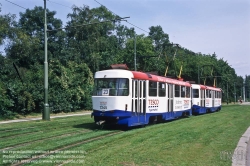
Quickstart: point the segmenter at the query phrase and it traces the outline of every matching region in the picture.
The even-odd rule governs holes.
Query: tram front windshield
[[[125,78],[96,78],[94,82],[94,87],[93,96],[128,96],[129,94],[129,79]]]

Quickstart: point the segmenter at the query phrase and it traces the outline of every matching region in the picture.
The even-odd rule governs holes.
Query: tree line
[[[118,64],[122,63],[127,64],[130,70],[134,70],[134,43],[136,40],[137,70],[150,72],[154,71],[161,75],[165,74],[169,77],[177,78],[180,74],[180,69],[182,69],[181,77],[187,81],[193,81],[212,86],[216,75],[216,86],[223,89],[223,101],[234,101],[234,94],[236,91],[237,96],[242,95],[243,78],[235,73],[235,70],[228,64],[226,60],[218,59],[216,54],[208,55],[200,53],[196,53],[183,47],[170,43],[168,34],[164,32],[161,26],[150,26],[148,35],[142,34],[136,34],[135,29],[124,26],[117,15],[112,14],[103,6],[91,9],[87,7],[78,7],[74,6],[71,13],[66,16],[71,20],[66,23],[66,29],[62,30],[54,30],[63,28],[62,20],[55,18],[56,11],[47,10],[48,47],[49,79],[49,103],[51,112],[69,112],[84,109],[86,110],[91,109],[91,97],[94,80],[93,75],[96,71],[109,68],[111,64]],[[24,12],[21,12],[18,21],[15,15],[9,14],[0,14],[0,46],[5,49],[0,52],[0,115],[3,117],[11,117],[17,114],[28,114],[32,112],[39,112],[43,111],[44,97],[44,8],[37,6],[33,9],[28,9]],[[99,22],[107,20],[114,20],[118,18],[118,21],[112,21],[99,24],[93,24],[86,26],[77,26],[80,25]],[[247,76],[247,81],[250,85],[250,77]],[[248,85],[247,93],[250,92]]]

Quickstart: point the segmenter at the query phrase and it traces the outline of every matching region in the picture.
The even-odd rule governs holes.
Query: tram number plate
[[[100,109],[107,109],[107,106],[100,106]]]

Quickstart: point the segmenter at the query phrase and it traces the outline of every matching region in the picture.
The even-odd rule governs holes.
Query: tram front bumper
[[[104,111],[94,110],[91,115],[92,118],[92,116],[97,117],[95,116],[102,117],[111,117],[119,119],[120,117],[124,118],[127,117],[131,117],[132,113],[131,115],[131,112],[126,111],[122,110],[116,110],[108,111]]]

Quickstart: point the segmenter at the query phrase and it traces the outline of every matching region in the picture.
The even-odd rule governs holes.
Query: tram
[[[126,70],[127,66],[122,64],[120,65],[113,65],[113,69],[105,70],[96,72],[94,78],[95,80],[94,85],[94,89],[92,97],[93,111],[91,115],[94,119],[95,123],[99,124],[115,124],[128,126],[128,127],[141,125],[145,125],[150,123],[159,122],[163,120],[171,120],[183,116],[188,116],[192,115],[192,97],[191,93],[192,85],[188,82],[164,77],[144,72]]]
[[[196,115],[198,114],[202,114],[212,112],[219,111],[221,110],[221,106],[222,90],[219,88],[212,87],[203,85],[196,84],[192,84],[192,113]]]

